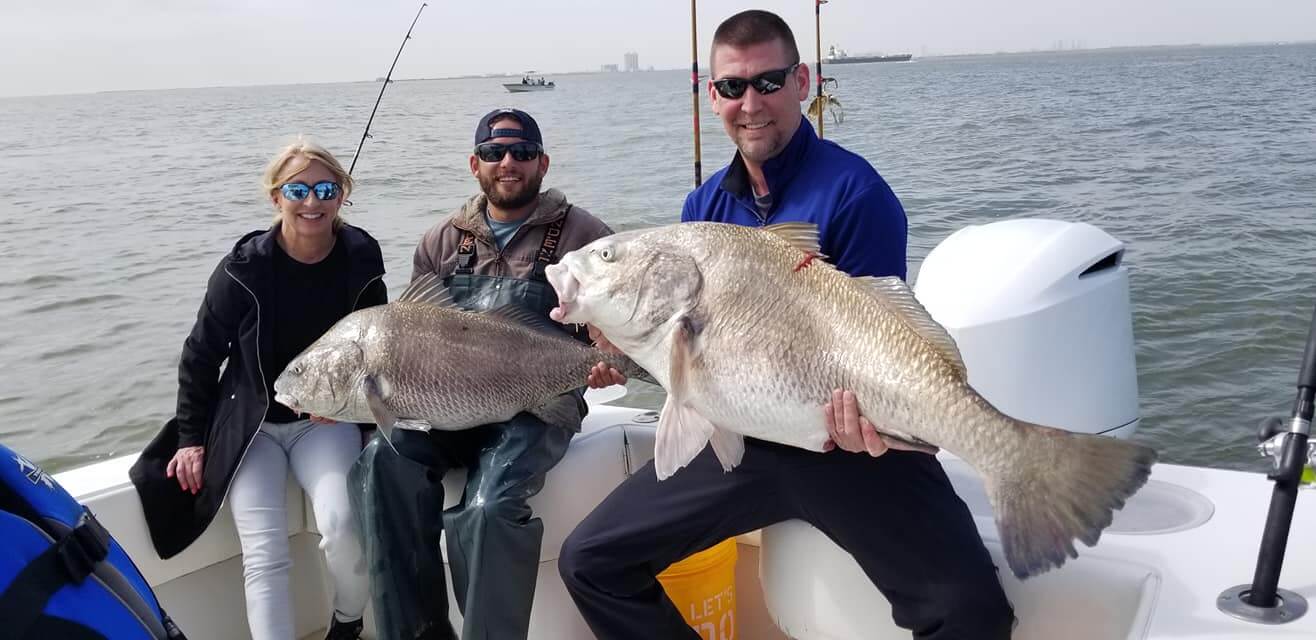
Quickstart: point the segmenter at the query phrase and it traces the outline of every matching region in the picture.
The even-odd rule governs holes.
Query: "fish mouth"
[[[567,318],[575,308],[573,304],[578,298],[580,282],[571,274],[569,267],[560,263],[546,267],[545,275],[558,297],[558,306],[550,311],[550,318],[563,324],[571,321]]]
[[[281,393],[275,393],[275,401],[287,407],[295,413],[300,413],[300,408],[295,398],[287,394]]]

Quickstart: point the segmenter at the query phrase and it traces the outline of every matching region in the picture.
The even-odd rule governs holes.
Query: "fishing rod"
[[[828,2],[828,0],[815,0],[815,26],[816,48],[816,95],[815,102],[818,106],[816,117],[817,121],[817,133],[820,138],[824,137],[824,97],[824,81],[822,69],[820,19],[820,13],[821,5]]]
[[[351,175],[366,139],[372,137],[369,132],[373,119],[387,87],[391,80],[391,76],[407,40],[411,39],[411,33],[423,10],[428,4],[423,2],[406,33],[393,62],[383,82],[375,104],[373,108],[347,174]]]
[[[700,123],[699,103],[700,99],[697,34],[696,29],[697,19],[696,0],[691,0],[691,32],[692,54],[692,73],[691,77],[692,87],[694,153],[694,183],[697,188],[702,182]]]
[[[1268,418],[1259,425],[1260,453],[1274,461],[1274,470],[1267,476],[1274,484],[1254,574],[1253,581],[1226,589],[1217,599],[1217,607],[1229,615],[1254,623],[1283,624],[1296,620],[1308,612],[1307,600],[1297,593],[1278,587],[1299,490],[1304,483],[1304,471],[1316,462],[1315,451],[1309,451],[1312,418],[1316,413],[1316,311],[1314,313],[1298,377],[1297,392],[1289,424],[1277,417]]]

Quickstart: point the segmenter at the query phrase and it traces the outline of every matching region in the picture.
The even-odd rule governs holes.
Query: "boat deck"
[[[1316,638],[1316,612],[1284,625],[1261,625],[1233,619],[1216,609],[1220,592],[1251,580],[1272,486],[1262,474],[1158,464],[1148,486],[1132,498],[1094,548],[1079,547],[1080,557],[1060,569],[1023,582],[1006,575],[1002,581],[1021,621],[1014,637],[1023,640],[1063,637],[1079,640],[1176,640],[1189,637],[1225,637],[1242,640]],[[888,605],[848,555],[805,524],[793,521],[765,529],[762,533],[738,538],[736,636],[764,640],[836,638],[907,639],[910,633],[893,626]],[[170,561],[161,561],[151,548],[137,498],[126,478],[133,455],[57,474],[58,482],[95,512],[138,564],[166,608],[192,640],[239,640],[247,638],[240,552],[231,518],[225,509],[197,543]],[[602,405],[604,397],[592,397],[588,425],[537,500],[547,526],[534,614],[535,640],[575,640],[589,636],[560,586],[555,554],[567,532],[612,486],[602,481],[638,468],[652,451],[652,425],[639,411]],[[290,546],[293,554],[294,606],[300,638],[323,638],[329,595],[314,520],[298,488],[288,484]],[[1316,603],[1316,491],[1300,492],[1280,586]],[[988,548],[999,553],[999,537],[979,479],[963,462],[942,453],[947,473],[972,512]],[[573,631],[552,633],[542,630],[555,626]],[[454,625],[459,625],[457,608],[451,603]],[[365,628],[371,629],[374,621],[368,609]]]

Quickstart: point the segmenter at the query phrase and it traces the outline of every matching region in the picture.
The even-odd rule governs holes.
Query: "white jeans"
[[[284,424],[263,423],[236,472],[228,497],[242,549],[248,623],[253,640],[296,640],[290,581],[291,561],[288,536],[285,485],[290,465],[295,479],[310,497],[334,591],[334,613],[343,622],[361,618],[368,600],[368,585],[358,532],[349,507],[346,474],[361,450],[361,437],[357,425],[348,423],[322,425],[303,420]]]

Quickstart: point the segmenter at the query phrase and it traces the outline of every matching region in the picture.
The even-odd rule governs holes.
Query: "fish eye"
[[[295,375],[301,375],[302,373],[302,366],[299,364],[293,366],[292,371]]]
[[[614,256],[614,252],[613,248],[609,247],[604,247],[599,250],[599,255],[602,260],[609,262],[613,260]]]

